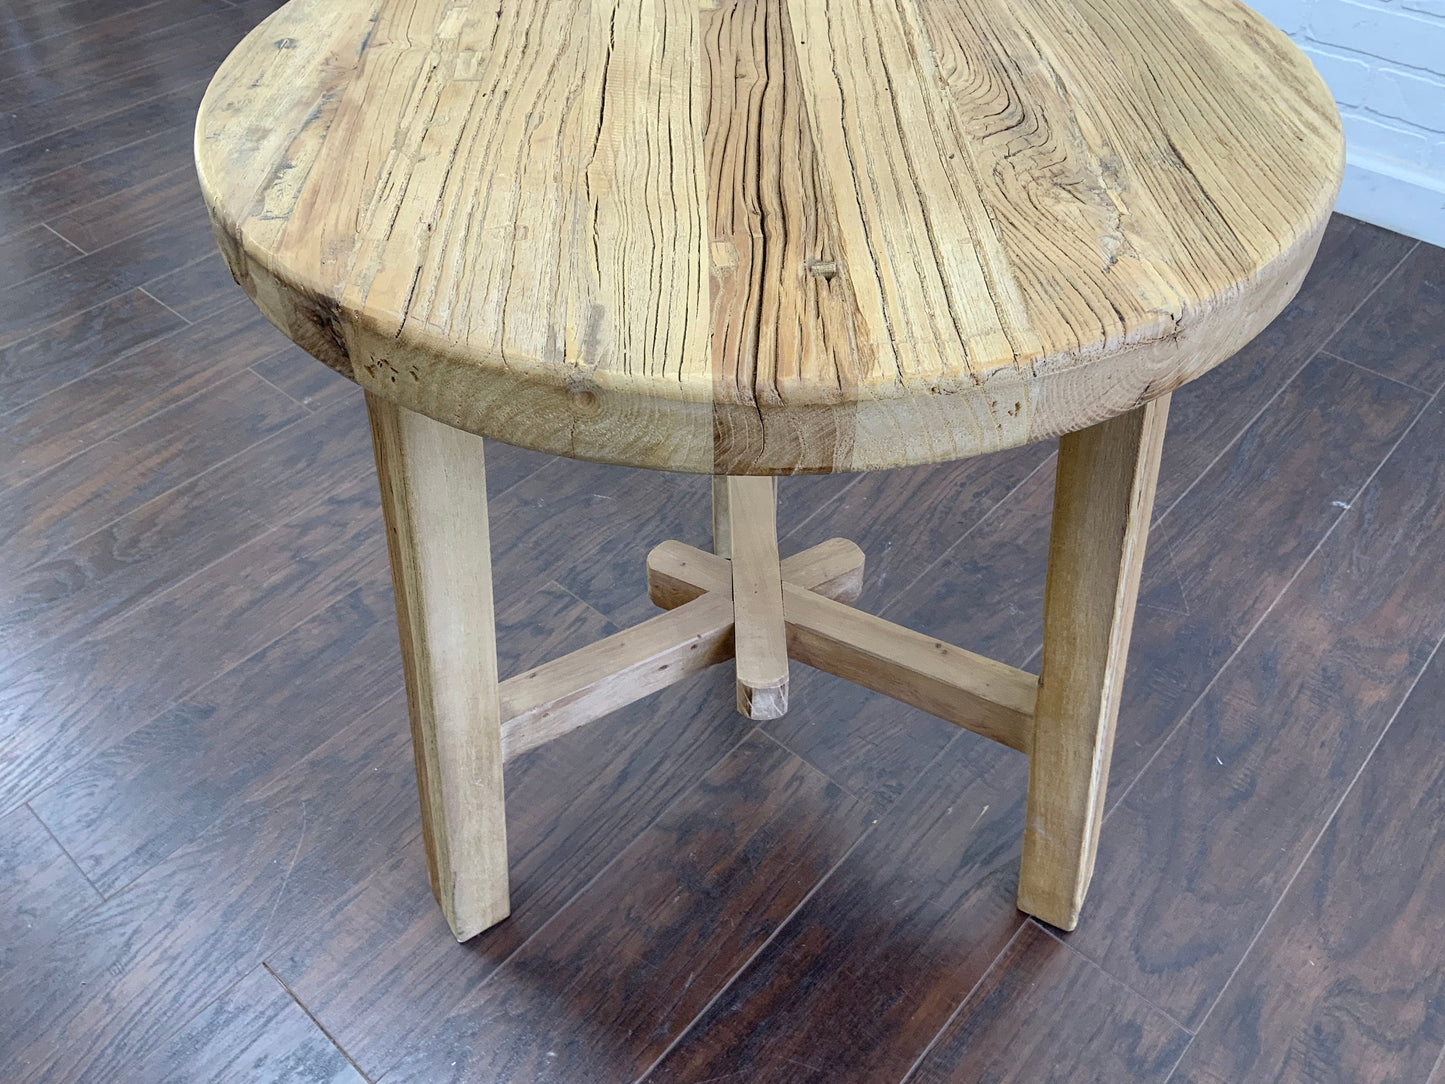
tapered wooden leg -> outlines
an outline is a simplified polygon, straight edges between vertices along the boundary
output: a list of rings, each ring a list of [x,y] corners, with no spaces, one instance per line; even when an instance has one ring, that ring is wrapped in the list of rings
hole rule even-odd
[[[1061,438],[1046,591],[1042,668],[1034,722],[1018,907],[1057,927],[1070,931],[1076,926],[1094,865],[1117,712],[1168,409],[1167,395],[1127,414]]]
[[[508,916],[509,901],[498,684],[482,439],[369,395],[367,399],[389,544],[431,886],[457,939],[464,941]]]
[[[712,513],[713,553],[722,557],[731,557],[731,545],[729,523],[728,488],[728,477],[715,475],[712,479]]]
[[[787,712],[789,686],[787,640],[784,621],[781,570],[776,534],[776,498],[774,480],[764,477],[734,477],[728,479],[729,536],[734,610],[738,711],[755,720],[778,719]]]

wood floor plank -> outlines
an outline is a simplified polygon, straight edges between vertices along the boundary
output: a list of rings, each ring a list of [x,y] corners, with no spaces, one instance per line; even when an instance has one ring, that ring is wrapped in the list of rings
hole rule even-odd
[[[307,415],[302,406],[246,369],[214,384],[207,392],[187,399],[82,452],[28,482],[10,488],[0,509],[0,559],[9,567],[22,570],[47,559],[153,499],[255,445]]]
[[[479,990],[456,1006],[386,1079],[400,1082],[576,1080],[632,1080],[646,1070],[838,861],[866,827],[866,807],[756,731],[664,815]]]
[[[325,497],[341,482],[372,476],[371,453],[365,419],[349,404],[335,404],[332,410],[292,424],[213,469],[145,503],[60,551],[53,557],[9,576],[0,585],[0,651],[12,658],[62,636],[68,636],[115,617],[215,562],[256,536]]]
[[[147,4],[133,4],[101,18],[59,33],[32,40],[10,51],[0,53],[0,104],[11,110],[24,109],[32,101],[14,96],[26,88],[42,88],[54,81],[92,81],[123,71],[125,66],[139,63],[137,56],[153,45],[150,39],[172,35],[179,24],[227,9],[224,0],[160,0]]]
[[[1312,842],[1445,630],[1445,404],[1431,406],[1250,638],[1105,822],[1087,921],[1069,943],[1188,1027],[1197,1027],[1310,848]]]
[[[0,667],[0,808],[9,810],[140,727],[172,705],[362,583],[384,582],[387,572],[375,479],[364,478],[338,484],[325,501],[236,551],[205,573],[84,634]]]
[[[0,346],[8,345],[44,329],[50,323],[67,318],[182,266],[207,253],[211,240],[209,221],[203,205],[186,203],[173,206],[167,220],[162,224],[75,259],[0,291]]]
[[[185,326],[182,320],[139,290],[130,291],[50,326],[36,334],[0,350],[0,378],[7,391],[0,409],[0,417],[26,407],[41,397],[116,360],[121,355],[141,345]]]
[[[22,806],[0,818],[0,947],[0,977],[8,974],[31,946],[52,939],[89,908],[100,902],[101,896],[30,809]]]
[[[646,594],[645,555],[652,545],[671,538],[710,549],[711,523],[710,491],[706,478],[554,459],[500,501],[492,501],[493,551],[512,556],[508,574],[519,579],[553,578],[623,628],[657,613]],[[586,524],[586,530],[558,530],[558,523]]]
[[[23,3],[17,2],[8,5],[6,20],[0,24],[0,55],[11,49],[28,48],[41,41],[58,35],[70,33],[101,20],[155,1],[151,0],[29,0]]]
[[[1180,389],[1171,401],[1169,426],[1156,497],[1156,517],[1166,511],[1266,403],[1305,364],[1413,246],[1413,239],[1337,214],[1328,225],[1318,257],[1294,301],[1264,331],[1227,362]]]
[[[8,1024],[0,1033],[0,1060],[14,1084],[46,1080],[127,1080],[127,1070],[165,1045],[196,1012],[342,896],[371,870],[420,839],[403,698],[396,696],[344,728],[249,801],[70,926],[41,952],[24,955],[10,975],[0,976],[0,1007]]]
[[[218,253],[213,253],[197,261],[146,284],[146,292],[189,320],[200,319],[209,313],[233,303],[244,296]],[[315,368],[344,380],[320,363],[315,363]]]
[[[390,593],[382,583],[360,587],[119,741],[82,762],[51,787],[32,798],[31,809],[63,841],[94,884],[108,897],[231,812],[258,780],[269,780],[402,687],[394,650]]]
[[[1426,1080],[1445,1046],[1445,924],[1440,905],[1445,882],[1445,749],[1440,740],[1441,705],[1445,702],[1445,652],[1438,651],[1246,958],[1207,1018],[1175,1078],[1178,1084],[1306,1080],[1361,1084]]]
[[[259,966],[196,1015],[163,1048],[144,1060],[134,1073],[135,1079],[157,1084],[190,1084],[199,1080],[253,1084],[365,1084],[362,1076],[273,976]]]
[[[82,254],[79,248],[43,225],[37,225],[0,240],[0,290],[68,262]]]
[[[45,220],[61,217],[94,202],[116,196],[133,187],[140,193],[160,176],[190,165],[193,118],[189,124],[182,116],[152,134],[32,179],[14,181],[0,173],[0,237]],[[129,204],[123,195],[113,205],[123,214]]]
[[[366,584],[300,625],[113,746],[92,757],[32,801],[32,807],[104,894],[113,893],[232,811],[351,721],[403,688],[389,584]],[[600,617],[559,588],[542,585],[499,613],[499,628],[506,638],[505,664],[530,665],[579,646],[610,631]]]
[[[648,1081],[746,1080],[753,1084],[777,1081],[900,1080],[1024,920],[1014,906],[1023,804],[1023,757],[966,732],[955,741],[908,794],[879,817],[869,834],[659,1063]]]
[[[156,177],[144,177],[112,194],[98,198],[66,213],[49,215],[47,225],[54,231],[88,252],[95,252],[140,233],[163,226],[179,206],[198,205],[201,197],[193,165],[183,164]],[[200,250],[181,254],[186,261],[213,257],[220,263],[219,253]],[[164,282],[184,274],[184,269],[164,274],[151,282]]]
[[[1052,499],[1052,465],[1047,464],[1012,491],[1007,500],[964,540],[958,560],[946,559],[909,588],[890,595],[880,615],[1015,667],[1025,666],[1041,638],[1043,569]],[[798,667],[795,705],[789,715],[767,726],[768,732],[853,792],[883,809],[896,800],[955,736],[953,725],[837,678]],[[907,584],[928,568],[928,554],[918,552],[909,563],[895,566],[893,572]],[[815,529],[826,534],[850,534],[851,522],[843,509]]]
[[[909,1079],[910,1084],[942,1084],[949,1081],[989,1081],[998,1084],[1125,1084],[1166,1081],[1191,1036],[1166,1016],[1035,925],[1028,922],[967,1000]]]
[[[874,613],[944,553],[1053,453],[1054,442],[1042,442],[996,454],[945,463],[860,475],[836,500],[825,500],[827,479],[799,478],[782,480],[779,492],[779,525],[785,556],[836,536],[841,532],[862,547],[867,557],[863,592],[856,605]],[[794,529],[788,527],[801,516],[809,517]]]
[[[750,724],[734,713],[732,676],[719,669],[633,707],[603,718],[507,764],[508,829],[512,916],[459,949],[428,889],[424,857],[419,846],[392,858],[340,905],[318,914],[314,925],[270,959],[279,974],[364,1069],[378,1074],[409,1051],[420,1036],[486,980],[502,962],[613,861],[655,818],[684,794],[745,735]]]
[[[292,347],[252,366],[253,371],[284,391],[310,410],[320,410],[337,400],[348,396],[359,398],[362,393],[354,383],[307,355],[298,347]],[[539,467],[551,458],[535,453],[523,453],[536,455],[535,463]]]
[[[1263,615],[1419,411],[1424,399],[1399,386],[1321,356],[1306,367],[1252,427],[1214,464],[1193,490],[1153,531],[1141,589],[1110,774],[1114,796],[1121,793]]]
[[[190,0],[161,0],[127,16],[136,20],[147,15],[154,28],[147,34],[121,35],[126,43],[120,47],[97,32],[115,20],[82,29],[75,39],[52,38],[36,44],[38,49],[66,39],[63,59],[46,58],[43,64],[31,65],[29,55],[23,71],[0,81],[0,148],[6,149],[116,113],[132,103],[183,89],[195,80],[209,77],[250,27],[249,19],[221,0],[211,0],[210,6]],[[0,73],[6,70],[0,55]]]
[[[0,486],[19,486],[88,448],[206,390],[224,376],[272,356],[286,341],[249,303],[240,302],[206,320],[141,344],[98,370],[70,382],[32,402],[0,416]]]
[[[1170,442],[1206,444],[1219,436],[1213,429],[1166,435],[1165,469],[1185,469],[1195,460],[1216,461],[1201,483],[1153,532],[1146,561],[1111,770],[1114,792],[1130,781],[1267,608],[1341,512],[1332,502],[1350,500],[1423,403],[1422,395],[1324,357],[1308,365],[1239,440],[1213,450],[1169,459]],[[917,586],[890,597],[882,615],[978,653],[1027,669],[1041,641],[1043,584],[1052,507],[1053,469],[1048,463],[1032,475],[954,551],[946,553]],[[837,682],[799,671],[796,708],[768,731],[854,792],[884,804],[894,799],[951,735],[935,721]],[[808,529],[824,534],[851,534],[853,517],[822,515]]]
[[[1325,346],[1330,352],[1432,393],[1445,386],[1445,249],[1423,243],[1414,249],[1397,271],[1366,304]]]
[[[1235,585],[1272,580],[1280,590],[1339,514],[1330,499],[1363,483],[1423,402],[1400,385],[1322,360],[1264,414],[1237,448],[1175,513],[1181,523],[1212,521],[1213,549],[1200,546],[1194,586],[1225,598],[1211,618],[1235,622],[1235,645],[1254,623],[1247,614],[1232,616],[1227,603],[1241,604]],[[1040,638],[1043,571],[1053,474],[1041,469],[963,546],[888,609],[888,616],[1004,661],[1022,665]],[[923,800],[917,793],[958,792],[927,775],[896,799],[908,777],[889,773],[889,758],[931,738],[927,727],[948,728],[842,686],[820,698],[799,693],[799,709],[776,729],[784,741],[854,791],[905,804]],[[746,975],[679,1049],[675,1080],[693,1080],[731,1072],[787,1079],[771,1066],[794,1056],[821,1066],[780,1034],[843,1010],[809,996],[794,1007],[790,990],[813,981],[777,964],[765,975]],[[1133,755],[1135,772],[1143,762],[1147,733],[1163,734],[1208,683],[1214,671],[1200,669],[1177,684],[1162,682],[1152,700],[1133,700],[1127,680],[1115,764]],[[1140,675],[1139,655],[1152,652],[1191,657],[1170,625],[1184,615],[1144,608],[1139,612],[1128,674]],[[1021,797],[1027,768],[1022,758],[987,746],[970,752],[992,766],[1001,803]],[[917,978],[917,999],[951,1001],[943,1016],[963,997],[950,978],[931,971]],[[830,964],[852,977],[873,970],[872,946],[859,947],[857,959],[841,944]],[[812,928],[789,924],[768,951],[801,954]],[[726,1052],[756,1026],[766,1030],[759,1053],[744,1061]],[[1014,890],[1018,838],[1001,829],[998,844],[1009,849],[1014,861],[1000,865]],[[916,1057],[932,1034],[898,1041]],[[1154,560],[1173,570],[1166,547],[1153,546]],[[1084,927],[1110,921],[1094,911],[1092,896]],[[1320,389],[1348,381],[1338,401]],[[874,831],[888,834],[890,809]],[[1124,873],[1116,889],[1127,895],[1130,875]],[[1254,619],[1271,600],[1265,587]],[[821,704],[818,717],[802,722],[814,704]],[[1335,457],[1326,466],[1320,452],[1327,447]],[[921,733],[911,744],[893,735]],[[1210,630],[1201,610],[1200,636]],[[909,845],[894,833],[893,847]]]
[[[208,80],[202,79],[180,90],[138,102],[112,114],[0,152],[0,187],[16,189],[161,133],[176,134],[183,128],[188,136],[194,124],[194,117]]]

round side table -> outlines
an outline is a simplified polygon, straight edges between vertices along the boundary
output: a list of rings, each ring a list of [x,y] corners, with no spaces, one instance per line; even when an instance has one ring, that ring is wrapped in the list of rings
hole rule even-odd
[[[287,336],[365,389],[387,524],[432,888],[460,940],[508,915],[503,761],[711,665],[735,660],[739,711],[766,720],[787,711],[790,659],[834,673],[1002,742],[1031,758],[1018,906],[1061,929],[1076,926],[1093,866],[1122,676],[1171,390],[1231,356],[1289,302],[1313,258],[1343,173],[1339,118],[1323,82],[1283,34],[1233,0],[293,0],[259,25],[221,66],[199,110],[195,157],[217,238],[236,280]],[[1061,435],[1039,677],[855,610],[864,555],[843,539],[779,560],[772,475],[880,469],[964,457]],[[666,613],[562,658],[498,681],[482,437],[570,457],[713,475],[715,552],[666,541],[647,557],[649,595]]]

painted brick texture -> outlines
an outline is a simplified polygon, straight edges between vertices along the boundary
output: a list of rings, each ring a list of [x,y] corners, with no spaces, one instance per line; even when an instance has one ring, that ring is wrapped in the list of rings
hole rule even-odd
[[[1445,175],[1445,0],[1253,0],[1252,6],[1284,30],[1307,52],[1334,93],[1344,119],[1351,150],[1391,159],[1425,172]]]

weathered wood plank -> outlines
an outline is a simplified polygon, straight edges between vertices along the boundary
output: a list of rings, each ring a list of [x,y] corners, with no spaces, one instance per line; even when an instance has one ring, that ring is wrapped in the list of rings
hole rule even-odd
[[[502,757],[510,759],[732,657],[734,618],[732,600],[727,596],[710,594],[503,681],[499,693],[502,728]]]
[[[1024,753],[1030,752],[1038,677],[785,583],[784,602],[790,654],[802,662],[918,708]]]
[[[501,715],[483,441],[369,394],[367,401],[386,525],[431,886],[458,941],[467,940],[509,914]]]
[[[738,712],[755,720],[776,719],[787,713],[789,674],[786,630],[784,623],[781,569],[776,526],[776,486],[770,478],[728,478],[728,534],[730,550]]]
[[[1020,909],[1067,931],[1075,928],[1092,873],[1102,819],[1117,719],[1168,414],[1169,396],[1160,397],[1129,413],[1060,439],[1046,584],[1040,680],[1029,749],[1030,768],[1019,899]]]

